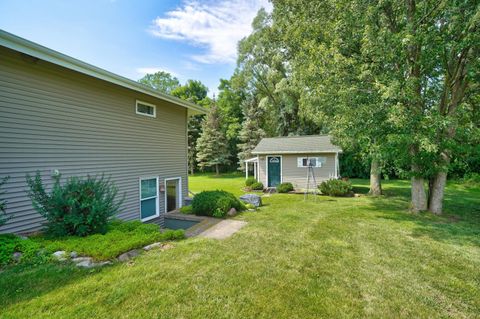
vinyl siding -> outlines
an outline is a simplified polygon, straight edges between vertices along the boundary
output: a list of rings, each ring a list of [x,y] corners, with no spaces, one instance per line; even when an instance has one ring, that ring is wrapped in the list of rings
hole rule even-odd
[[[7,201],[7,213],[13,217],[0,231],[24,233],[39,230],[43,219],[32,207],[26,191],[25,175],[40,171],[47,185],[52,185],[51,172],[57,168],[63,177],[103,174],[108,175],[119,189],[119,196],[126,195],[118,217],[127,220],[140,219],[139,177],[159,176],[161,184],[165,178],[181,177],[183,198],[187,196],[187,137],[186,133],[187,113],[185,108],[100,80],[0,47],[0,177],[11,176],[4,188],[7,192],[4,196]],[[137,99],[156,105],[156,118],[137,115],[135,111],[135,103]],[[159,201],[160,214],[165,211],[164,194],[160,192]],[[151,221],[162,224],[163,217]]]
[[[314,168],[314,174],[318,185],[323,181],[328,179],[335,174],[335,153],[323,153],[321,154],[300,154],[290,155],[282,154],[282,182],[291,182],[294,186],[294,187],[299,189],[306,188],[307,174],[307,168],[297,167],[297,157],[326,157],[326,161],[322,167]],[[267,188],[266,156],[259,155],[259,165],[258,169],[259,179]],[[275,154],[271,155],[275,157]]]

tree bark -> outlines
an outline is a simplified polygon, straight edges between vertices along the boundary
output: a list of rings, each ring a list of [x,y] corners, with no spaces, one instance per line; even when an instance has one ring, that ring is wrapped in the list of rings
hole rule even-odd
[[[216,175],[219,175],[219,165],[217,164],[215,164]]]
[[[424,178],[422,177],[417,177],[415,176],[411,178],[411,210],[416,213],[418,212],[427,210],[427,199],[424,184]]]
[[[443,206],[444,190],[446,185],[447,177],[447,172],[440,172],[433,178],[430,190],[429,206],[428,209],[431,212],[435,214],[442,214],[443,210]]]
[[[370,180],[370,187],[369,194],[372,195],[377,196],[382,194],[381,181],[381,168],[378,161],[377,160],[373,160],[371,161]]]

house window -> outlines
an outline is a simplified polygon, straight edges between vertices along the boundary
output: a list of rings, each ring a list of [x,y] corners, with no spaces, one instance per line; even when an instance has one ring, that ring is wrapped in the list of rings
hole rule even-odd
[[[324,157],[298,157],[297,160],[297,166],[300,167],[310,167],[308,166],[317,167],[322,167],[322,164],[326,162],[326,158]]]
[[[136,113],[142,115],[152,117],[156,117],[156,106],[152,104],[136,100]]]
[[[152,219],[159,216],[158,203],[158,178],[156,177],[150,178],[140,179],[140,208],[141,220],[144,221]]]

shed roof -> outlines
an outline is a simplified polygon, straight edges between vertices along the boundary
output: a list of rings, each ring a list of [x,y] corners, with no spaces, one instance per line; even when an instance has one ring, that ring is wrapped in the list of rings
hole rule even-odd
[[[341,148],[331,143],[331,137],[328,135],[311,135],[309,136],[297,136],[285,137],[263,138],[251,153],[255,155],[268,154],[284,154],[317,153],[331,153],[342,152]]]
[[[178,98],[155,90],[145,85],[105,70],[53,50],[12,34],[0,29],[0,46],[2,46],[66,68],[133,90],[174,104],[188,109],[189,115],[207,113],[204,108],[191,102],[183,100]]]

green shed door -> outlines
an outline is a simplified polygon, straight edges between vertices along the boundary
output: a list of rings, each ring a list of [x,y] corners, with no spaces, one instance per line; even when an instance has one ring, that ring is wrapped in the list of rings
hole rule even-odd
[[[281,157],[277,156],[273,156],[271,157],[267,157],[268,163],[268,187],[275,187],[279,184],[281,183]]]

